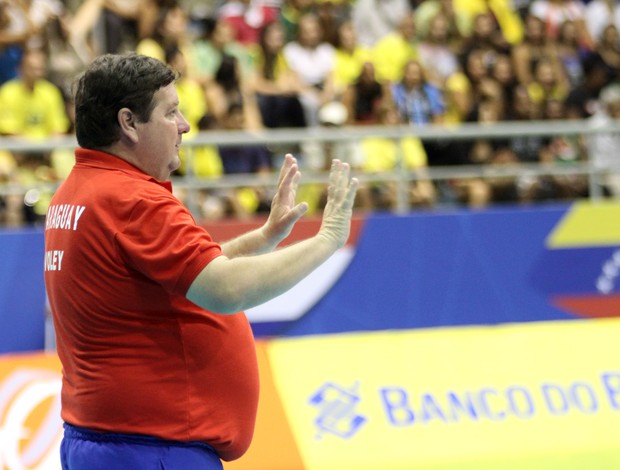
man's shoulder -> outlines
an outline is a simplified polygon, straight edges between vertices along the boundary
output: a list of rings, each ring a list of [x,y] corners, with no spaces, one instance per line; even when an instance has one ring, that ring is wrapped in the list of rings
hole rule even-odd
[[[122,168],[103,168],[79,165],[74,166],[73,170],[65,182],[66,186],[73,186],[74,190],[91,194],[98,198],[104,199],[108,201],[121,201],[125,203],[132,201],[147,200],[175,199],[169,189],[152,179]]]
[[[86,170],[74,167],[70,175],[61,185],[52,198],[51,205],[84,208],[83,223],[89,227],[94,220],[101,230],[114,232],[122,231],[130,221],[142,221],[146,218],[152,221],[154,214],[179,213],[186,210],[178,199],[165,188],[154,182],[136,177],[118,170]]]

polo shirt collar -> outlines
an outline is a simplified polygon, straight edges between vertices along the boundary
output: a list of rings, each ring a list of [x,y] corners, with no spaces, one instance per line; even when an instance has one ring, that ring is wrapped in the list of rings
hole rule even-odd
[[[172,183],[169,181],[160,181],[144,172],[128,162],[112,154],[96,150],[81,148],[75,149],[76,165],[87,167],[121,171],[130,174],[135,177],[148,181],[153,182],[163,187],[172,193]]]

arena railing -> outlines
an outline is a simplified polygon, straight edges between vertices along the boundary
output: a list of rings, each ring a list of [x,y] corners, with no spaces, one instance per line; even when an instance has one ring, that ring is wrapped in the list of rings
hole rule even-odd
[[[398,140],[404,137],[415,136],[423,140],[450,140],[499,139],[534,136],[546,137],[561,136],[581,136],[588,137],[604,134],[620,134],[620,121],[598,126],[589,120],[564,120],[560,121],[540,121],[506,122],[486,125],[467,123],[451,126],[438,125],[418,126],[361,126],[267,129],[259,131],[202,131],[183,141],[189,159],[194,148],[207,145],[231,146],[259,144],[272,145],[298,145],[324,143],[354,143],[368,137],[380,137]],[[363,182],[372,181],[394,182],[399,189],[396,212],[405,212],[409,209],[406,193],[407,184],[422,178],[434,181],[475,178],[518,177],[525,174],[534,176],[553,175],[587,175],[589,183],[589,196],[593,201],[603,198],[601,181],[608,174],[620,174],[620,154],[616,165],[601,166],[591,159],[572,163],[522,163],[511,165],[470,164],[461,166],[430,166],[421,171],[406,170],[401,159],[395,170],[370,174],[356,172],[356,176]],[[185,175],[173,177],[174,187],[185,191],[188,208],[197,212],[196,193],[203,189],[210,189],[276,185],[277,174],[267,175],[248,174],[240,175],[225,175],[219,178],[200,178],[188,171]],[[14,137],[0,137],[0,150],[15,152],[45,152],[61,148],[73,148],[77,145],[74,137],[68,136],[35,141]],[[54,191],[59,183],[41,182],[25,185],[4,181],[0,186],[0,196],[25,194],[31,189]],[[304,183],[327,183],[327,171],[315,170],[304,170]]]

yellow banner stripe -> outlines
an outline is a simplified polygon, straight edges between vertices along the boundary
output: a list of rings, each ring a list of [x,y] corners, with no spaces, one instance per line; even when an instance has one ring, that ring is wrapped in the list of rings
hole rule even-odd
[[[620,245],[620,204],[610,201],[602,201],[597,203],[583,202],[575,203],[545,241],[548,248],[570,248]]]

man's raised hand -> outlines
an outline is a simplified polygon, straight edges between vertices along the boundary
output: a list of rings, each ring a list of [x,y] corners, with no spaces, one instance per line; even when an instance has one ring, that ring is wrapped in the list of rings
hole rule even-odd
[[[308,205],[305,201],[296,205],[296,194],[299,181],[301,176],[296,159],[291,154],[287,154],[281,167],[277,185],[276,193],[273,199],[269,216],[264,228],[266,237],[270,240],[277,244],[288,236],[296,222],[308,211]]]
[[[356,194],[359,183],[357,179],[351,177],[350,165],[335,158],[332,162],[329,179],[327,202],[324,209],[321,227],[319,231],[319,235],[324,237],[336,244],[337,248],[343,247],[349,237],[352,212]]]

